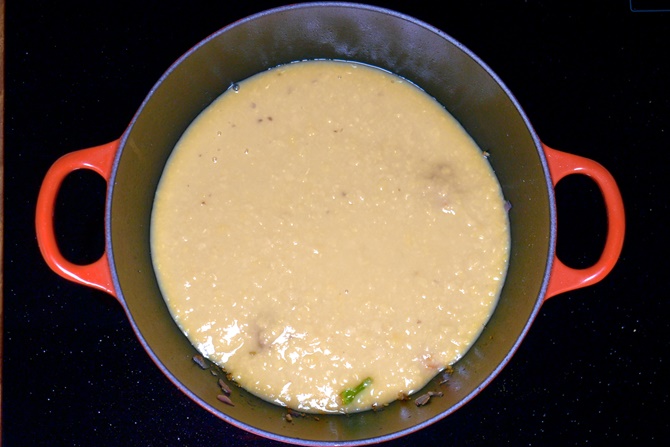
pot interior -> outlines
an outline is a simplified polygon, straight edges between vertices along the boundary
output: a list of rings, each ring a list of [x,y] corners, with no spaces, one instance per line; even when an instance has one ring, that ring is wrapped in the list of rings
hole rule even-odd
[[[238,22],[210,36],[177,61],[155,85],[123,137],[110,184],[106,225],[116,289],[141,342],[164,373],[196,402],[228,422],[263,436],[300,444],[331,442],[354,444],[384,440],[408,433],[450,414],[473,397],[506,364],[526,332],[542,302],[550,261],[553,257],[553,190],[548,179],[544,155],[536,136],[513,98],[486,66],[461,45],[439,31],[412,18],[383,9],[353,4],[302,4],[269,11]],[[194,118],[232,84],[268,68],[298,60],[326,58],[357,61],[380,67],[407,78],[436,98],[456,117],[484,151],[490,152],[490,161],[512,208],[510,212],[512,247],[507,279],[498,305],[490,321],[475,345],[457,364],[448,385],[439,385],[440,376],[427,385],[426,390],[440,389],[445,395],[417,408],[412,401],[393,403],[382,411],[349,415],[328,415],[285,422],[285,409],[261,400],[233,386],[234,408],[217,401],[218,381],[191,361],[196,351],[173,322],[160,293],[153,270],[150,249],[150,219],[154,196],[164,165],[178,139]]]

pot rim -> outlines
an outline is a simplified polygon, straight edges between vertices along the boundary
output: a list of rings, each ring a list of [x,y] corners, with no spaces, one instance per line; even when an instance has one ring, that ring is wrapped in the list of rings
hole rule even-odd
[[[114,156],[106,199],[104,226],[106,251],[109,261],[111,277],[116,294],[139,341],[152,360],[169,380],[182,392],[204,409],[235,427],[265,438],[295,445],[313,446],[326,445],[353,446],[376,444],[400,438],[423,429],[445,418],[468,403],[494,380],[507,365],[525,338],[545,299],[554,259],[557,228],[556,223],[556,207],[553,187],[546,156],[538,136],[517,99],[496,73],[479,57],[457,40],[439,29],[419,19],[391,9],[361,3],[331,2],[325,1],[293,4],[272,8],[253,14],[229,24],[211,34],[197,43],[170,65],[148,92],[120,139],[118,148]],[[513,345],[501,361],[479,386],[474,389],[456,404],[428,419],[410,427],[388,434],[368,439],[345,441],[315,441],[296,438],[266,431],[240,421],[209,404],[184,385],[160,359],[145,339],[126,302],[117,272],[113,247],[111,223],[112,202],[120,161],[130,135],[136,123],[157,90],[178,67],[202,47],[224,33],[246,23],[265,16],[298,9],[323,8],[323,7],[357,9],[371,11],[405,20],[428,30],[461,50],[481,67],[505,93],[521,117],[531,137],[539,157],[549,196],[550,219],[549,249],[546,256],[546,266],[540,290],[530,315]],[[347,417],[356,417],[355,413]]]

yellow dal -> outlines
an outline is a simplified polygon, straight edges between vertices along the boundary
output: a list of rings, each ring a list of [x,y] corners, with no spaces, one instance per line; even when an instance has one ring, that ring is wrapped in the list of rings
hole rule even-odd
[[[228,90],[195,120],[178,143],[161,178],[152,216],[152,256],[165,301],[180,328],[203,355],[224,368],[243,388],[268,401],[307,412],[355,412],[382,405],[421,389],[432,377],[464,355],[480,333],[495,307],[505,277],[509,247],[508,219],[499,185],[484,155],[455,119],[437,102],[408,81],[373,67],[341,61],[306,61],[281,66],[248,79]],[[339,394],[369,378],[373,381],[347,405]]]

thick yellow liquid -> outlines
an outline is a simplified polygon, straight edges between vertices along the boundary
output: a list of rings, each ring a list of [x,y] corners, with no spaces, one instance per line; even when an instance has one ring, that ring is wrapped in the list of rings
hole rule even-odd
[[[266,400],[307,412],[356,412],[393,401],[402,393],[408,395],[422,388],[437,373],[460,358],[475,341],[495,307],[506,274],[509,246],[508,220],[500,187],[483,153],[450,114],[442,106],[411,83],[376,68],[347,62],[313,61],[285,65],[257,75],[228,90],[194,121],[174,150],[161,179],[152,215],[152,251],[161,290],[176,322],[201,353],[227,370],[242,387]],[[367,377],[372,380],[347,403],[341,393],[362,383]]]

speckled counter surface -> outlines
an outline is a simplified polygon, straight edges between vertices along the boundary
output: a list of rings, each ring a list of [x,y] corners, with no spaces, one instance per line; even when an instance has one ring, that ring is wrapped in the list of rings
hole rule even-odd
[[[670,150],[670,12],[636,12],[626,0],[606,2],[567,2],[560,0],[477,1],[445,2],[440,12],[422,2],[369,2],[417,17],[452,35],[486,62],[516,96],[543,141],[550,146],[596,160],[613,174],[622,190],[628,220],[627,236],[621,259],[610,276],[595,286],[564,294],[547,301],[512,361],[484,391],[453,415],[417,433],[386,444],[399,445],[661,445],[669,440],[668,418],[669,305],[666,293],[668,233],[667,168]],[[279,2],[50,2],[19,2],[6,5],[4,278],[3,295],[2,446],[112,446],[279,445],[226,424],[188,399],[157,369],[138,342],[119,304],[111,296],[67,282],[51,272],[42,260],[34,237],[34,211],[38,189],[48,167],[64,153],[112,141],[120,136],[153,84],[178,57],[206,36],[235,20],[283,3]],[[71,258],[87,263],[102,253],[101,232],[104,182],[93,174],[83,173],[66,181],[57,216],[57,231],[67,243],[64,249]],[[598,256],[604,226],[596,187],[582,179],[560,184],[556,191],[559,215],[559,255],[574,265],[586,265]],[[658,8],[664,2],[637,2]]]

